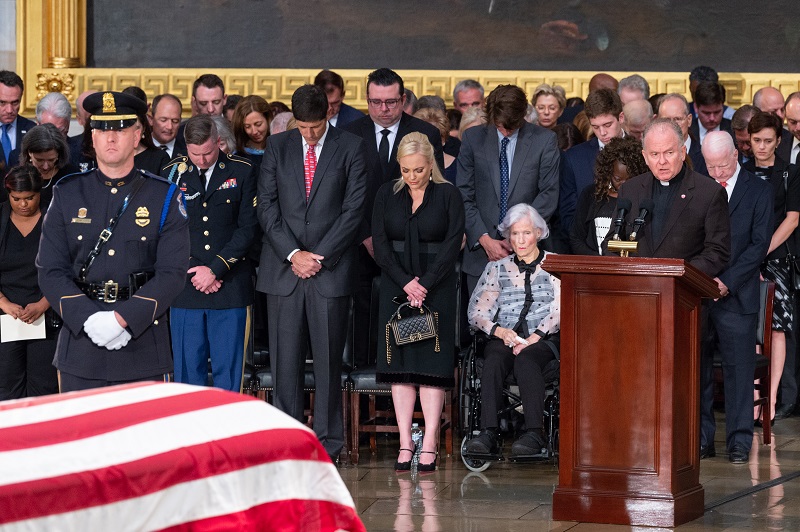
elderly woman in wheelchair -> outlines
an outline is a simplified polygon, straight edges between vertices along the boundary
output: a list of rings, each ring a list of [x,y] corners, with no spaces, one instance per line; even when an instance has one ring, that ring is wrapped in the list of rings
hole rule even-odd
[[[538,248],[538,242],[549,235],[547,225],[537,211],[528,204],[519,204],[510,208],[499,228],[502,235],[508,239],[514,253],[500,260],[488,263],[471,297],[468,309],[468,317],[471,325],[490,336],[485,345],[480,394],[480,433],[466,443],[466,453],[478,455],[496,455],[500,453],[498,411],[503,408],[503,387],[506,379],[512,372],[519,387],[526,429],[513,444],[511,450],[511,458],[539,455],[546,446],[547,441],[543,432],[543,413],[545,397],[545,382],[542,371],[557,357],[560,320],[560,281],[542,269],[540,264],[548,254]]]

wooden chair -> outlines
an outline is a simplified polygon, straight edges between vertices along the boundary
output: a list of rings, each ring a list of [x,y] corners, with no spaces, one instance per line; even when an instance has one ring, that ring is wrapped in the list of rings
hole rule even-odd
[[[772,281],[761,281],[759,297],[760,301],[757,330],[757,346],[761,351],[754,354],[756,358],[756,366],[754,375],[755,383],[754,388],[759,394],[759,398],[754,400],[754,407],[761,406],[761,421],[763,429],[763,440],[766,445],[771,444],[771,411],[769,399],[771,388],[770,380],[771,376],[770,368],[772,344],[771,340],[772,332],[772,321],[775,286]],[[724,390],[722,388],[723,377],[721,356],[717,353],[714,358],[714,378],[720,393],[715,393],[715,402],[722,402]]]
[[[376,433],[399,433],[393,408],[379,409],[377,405],[377,396],[391,396],[391,384],[377,383],[375,357],[372,355],[368,364],[359,368],[354,368],[350,375],[350,399],[351,445],[350,460],[352,464],[357,465],[359,460],[359,439],[361,434],[369,433],[370,450],[374,454],[377,450]],[[448,455],[452,455],[454,438],[453,429],[458,422],[457,407],[458,401],[454,399],[457,386],[446,392],[439,433],[444,437],[445,449]],[[377,306],[380,287],[380,277],[373,278],[371,305]],[[384,324],[369,323],[370,336],[384,330]],[[362,420],[361,404],[362,396],[367,396],[368,410],[366,419]],[[415,409],[413,419],[423,419],[422,412]],[[457,319],[456,334],[458,347],[460,332]],[[458,367],[455,371],[455,382],[458,382]],[[460,297],[458,296],[457,308],[460,308]],[[370,314],[376,315],[375,311]]]

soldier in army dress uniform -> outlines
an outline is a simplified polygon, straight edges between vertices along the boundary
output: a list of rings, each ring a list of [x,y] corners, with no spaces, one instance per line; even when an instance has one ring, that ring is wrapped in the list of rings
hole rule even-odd
[[[210,356],[214,387],[240,392],[245,354],[250,346],[251,311],[254,295],[253,281],[254,265],[247,257],[259,232],[256,210],[256,181],[249,160],[222,152],[219,147],[219,134],[212,119],[204,114],[187,120],[184,132],[188,155],[176,157],[162,170],[162,174],[181,189],[186,200],[190,228],[191,256],[185,287],[172,306],[170,317],[176,381],[204,386],[208,379],[208,361]]]
[[[97,154],[97,169],[65,177],[54,188],[53,199],[44,221],[37,263],[41,291],[65,322],[59,336],[54,364],[59,369],[61,392],[145,380],[162,380],[173,369],[165,313],[183,287],[189,258],[188,220],[180,189],[162,178],[134,168],[134,153],[141,137],[141,127],[137,125],[136,113],[144,113],[142,101],[128,94],[105,92],[88,96],[83,105],[91,115],[92,138]]]

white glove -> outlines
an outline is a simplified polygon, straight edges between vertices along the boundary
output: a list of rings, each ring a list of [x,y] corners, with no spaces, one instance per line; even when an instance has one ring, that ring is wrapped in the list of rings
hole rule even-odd
[[[84,329],[86,333],[93,342],[100,347],[104,347],[110,342],[120,336],[125,330],[116,319],[114,311],[101,311],[93,314],[84,322]]]
[[[123,329],[122,333],[117,337],[109,342],[105,345],[106,349],[111,350],[118,350],[126,346],[131,338],[132,338],[131,334],[127,332],[127,330]]]

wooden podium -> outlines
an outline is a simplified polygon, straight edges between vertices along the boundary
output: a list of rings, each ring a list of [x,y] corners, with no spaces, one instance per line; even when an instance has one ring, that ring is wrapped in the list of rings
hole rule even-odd
[[[704,508],[704,491],[699,482],[699,404],[700,298],[719,296],[715,281],[680,259],[662,259],[549,255],[542,268],[561,279],[561,378],[559,482],[553,497],[553,520],[673,527],[702,516]]]

